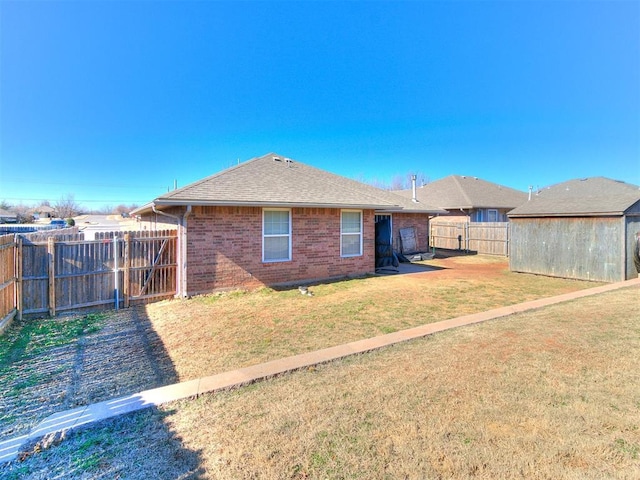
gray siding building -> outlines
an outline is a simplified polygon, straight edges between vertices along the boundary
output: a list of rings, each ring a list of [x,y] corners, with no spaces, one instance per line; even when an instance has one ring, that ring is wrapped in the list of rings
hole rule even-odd
[[[510,266],[511,271],[539,274],[558,277],[608,282],[621,281],[637,277],[638,273],[633,261],[633,253],[637,235],[640,230],[640,187],[631,184],[602,177],[572,180],[546,188],[533,195],[529,201],[509,212],[511,224],[511,243]]]

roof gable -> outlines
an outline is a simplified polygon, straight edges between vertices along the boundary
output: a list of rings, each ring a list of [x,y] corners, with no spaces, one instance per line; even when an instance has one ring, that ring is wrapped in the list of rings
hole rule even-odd
[[[393,211],[408,210],[438,213],[439,209],[422,204],[418,205],[394,194],[284,157],[273,153],[250,160],[176,190],[167,193],[152,201],[156,206],[167,205],[224,205],[322,207],[337,208],[367,208]]]
[[[576,179],[546,187],[532,196],[531,200],[508,213],[510,217],[527,216],[564,216],[587,215],[603,215],[608,214],[621,215],[640,201],[640,187],[620,181],[614,180],[604,177],[590,177],[592,178]]]
[[[527,193],[484,180],[477,177],[472,177],[456,175],[451,175],[423,186],[416,189],[416,195],[419,201],[449,210],[480,208],[502,208],[511,209],[521,204],[527,200]],[[409,198],[412,194],[412,190],[404,190],[395,192]]]

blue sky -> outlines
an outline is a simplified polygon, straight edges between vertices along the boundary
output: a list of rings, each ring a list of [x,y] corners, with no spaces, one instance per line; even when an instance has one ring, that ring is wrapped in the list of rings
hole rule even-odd
[[[319,2],[19,1],[0,0],[0,200],[27,205],[72,194],[77,202],[89,208],[148,202],[177,183],[179,187],[240,162],[272,151],[335,173],[362,180],[388,182],[415,171],[432,181],[453,174],[475,176],[525,191],[571,179],[600,175],[640,185],[640,1]]]

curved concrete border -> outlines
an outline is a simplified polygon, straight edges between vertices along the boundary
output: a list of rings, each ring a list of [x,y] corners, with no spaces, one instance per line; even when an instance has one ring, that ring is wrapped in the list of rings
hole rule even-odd
[[[47,435],[73,429],[120,415],[178,400],[238,387],[285,373],[370,351],[458,327],[478,323],[614,290],[626,287],[640,286],[640,278],[587,289],[463,316],[392,333],[276,360],[190,381],[170,385],[53,414],[40,423],[28,434],[0,442],[0,462],[10,461],[16,458],[22,445]]]

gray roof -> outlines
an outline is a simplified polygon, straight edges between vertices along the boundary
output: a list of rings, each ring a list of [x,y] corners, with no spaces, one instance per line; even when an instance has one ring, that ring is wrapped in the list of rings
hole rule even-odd
[[[133,213],[140,213],[149,209],[153,203],[156,207],[178,205],[275,206],[290,207],[363,208],[381,211],[406,211],[426,213],[442,213],[441,209],[420,203],[416,203],[387,191],[318,169],[297,161],[293,161],[275,153],[271,153],[250,160],[176,190],[167,193],[155,199],[149,204],[139,208]]]
[[[0,208],[0,217],[5,218],[17,218],[17,214],[13,212]]]
[[[496,208],[511,209],[518,206],[527,200],[527,193],[475,177],[452,175],[422,186],[416,189],[416,195],[418,200],[425,203],[434,205],[447,210],[482,208]],[[394,191],[408,198],[412,198],[412,190]]]
[[[633,206],[640,201],[640,187],[620,181],[610,179],[603,177],[590,177],[592,178],[576,179],[547,187],[533,194],[531,199],[509,213],[509,217],[544,216],[587,216],[610,215],[622,215]]]

